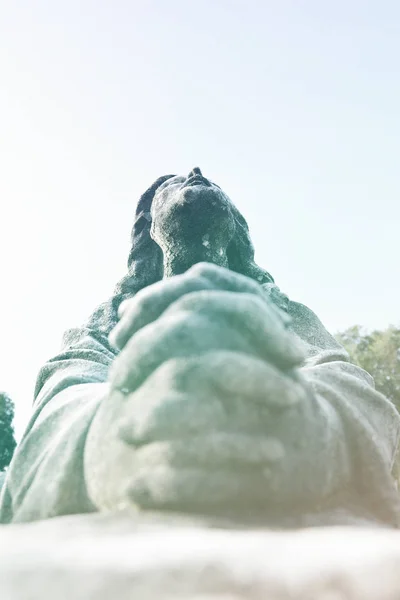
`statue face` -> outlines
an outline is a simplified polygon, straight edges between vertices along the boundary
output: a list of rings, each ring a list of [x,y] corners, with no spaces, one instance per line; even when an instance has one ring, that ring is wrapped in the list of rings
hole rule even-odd
[[[165,277],[181,274],[198,262],[210,262],[247,276],[261,283],[273,283],[273,279],[269,273],[257,265],[254,260],[254,250],[246,221],[229,198],[218,185],[203,176],[199,168],[194,168],[187,177],[167,175],[158,178],[140,198],[132,231],[132,245],[128,260],[129,276],[125,285],[125,294],[132,294],[133,288],[137,291]]]
[[[168,276],[183,272],[197,262],[205,261],[228,267],[227,249],[235,233],[235,223],[234,214],[238,212],[229,198],[220,187],[204,177],[199,168],[194,168],[187,177],[176,176],[169,179],[157,189],[153,200],[151,210],[152,223],[150,235],[163,251],[164,257],[164,266],[168,271],[164,274]]]

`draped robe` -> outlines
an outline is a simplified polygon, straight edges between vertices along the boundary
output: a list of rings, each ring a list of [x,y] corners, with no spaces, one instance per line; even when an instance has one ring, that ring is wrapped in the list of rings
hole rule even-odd
[[[304,433],[307,443],[302,447],[304,471],[293,477],[293,497],[299,484],[321,489],[321,499],[318,506],[310,506],[310,515],[304,515],[302,522],[315,524],[373,522],[396,527],[399,521],[399,499],[397,491],[399,457],[400,417],[392,403],[374,389],[374,382],[370,375],[350,362],[347,353],[327,331],[314,313],[302,304],[289,301],[288,308],[294,333],[302,339],[307,350],[307,357],[300,371],[310,385],[317,400],[313,420],[323,424],[323,442],[313,443],[312,428]],[[108,342],[106,322],[113,302],[112,298],[96,311],[85,327],[69,330],[65,333],[61,352],[46,363],[40,371],[35,391],[33,413],[11,463],[2,491],[0,516],[3,523],[32,521],[61,515],[92,512],[97,510],[88,496],[85,483],[84,463],[85,441],[90,425],[103,398],[109,393],[108,372],[117,352]]]

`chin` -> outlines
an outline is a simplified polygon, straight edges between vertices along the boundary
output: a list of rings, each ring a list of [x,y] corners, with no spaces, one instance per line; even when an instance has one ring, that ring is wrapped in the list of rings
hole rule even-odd
[[[199,184],[190,186],[183,188],[181,192],[182,196],[185,201],[190,201],[197,200],[201,201],[203,199],[207,201],[212,203],[217,202],[226,205],[230,203],[228,198],[217,188],[204,185]]]

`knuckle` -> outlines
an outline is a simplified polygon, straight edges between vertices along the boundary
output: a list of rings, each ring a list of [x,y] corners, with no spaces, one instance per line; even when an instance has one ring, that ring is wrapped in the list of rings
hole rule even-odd
[[[210,276],[210,274],[214,273],[221,268],[211,263],[205,262],[199,262],[194,265],[187,271],[188,275],[196,277],[202,277],[206,279]]]
[[[260,296],[264,297],[265,295],[261,285],[256,281],[246,276],[241,274],[237,274],[237,279],[242,283],[244,288],[248,291],[248,293],[258,297]]]
[[[257,294],[250,291],[242,294],[244,301],[248,304],[249,308],[255,311],[262,311],[264,314],[268,307],[268,305],[266,300],[261,294]]]
[[[189,358],[175,357],[177,358],[171,358],[166,361],[160,366],[158,375],[167,385],[168,389],[183,390],[188,386],[188,382],[191,378],[195,367],[195,361]]]
[[[146,288],[145,290],[140,290],[136,295],[134,301],[135,299],[135,304],[131,306],[133,307],[134,305],[134,312],[138,314],[139,314],[146,311],[150,304],[150,295]]]
[[[120,304],[118,308],[118,313],[119,317],[121,317],[128,312],[129,312],[131,308],[135,301],[135,298],[128,298],[123,300]]]
[[[197,310],[204,304],[205,300],[204,294],[201,290],[199,291],[191,291],[184,295],[179,298],[174,302],[173,309],[179,311],[190,312],[197,309]],[[206,294],[208,299],[209,294]]]

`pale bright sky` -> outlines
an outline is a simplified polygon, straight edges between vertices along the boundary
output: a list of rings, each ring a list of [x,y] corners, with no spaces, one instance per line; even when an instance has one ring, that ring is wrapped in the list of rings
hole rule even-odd
[[[30,414],[35,377],[42,363],[57,352],[64,329],[80,325],[97,305],[107,298],[125,268],[132,219],[137,198],[160,174],[171,173],[185,174],[196,164],[228,193],[248,220],[259,263],[273,274],[278,284],[291,298],[308,304],[332,332],[359,323],[371,329],[400,323],[399,237],[400,219],[400,3],[393,1],[338,0],[329,3],[318,0],[112,0],[12,0],[2,3],[0,17],[0,162],[2,287],[1,300],[1,361],[0,386],[16,401],[16,429],[19,437]]]

